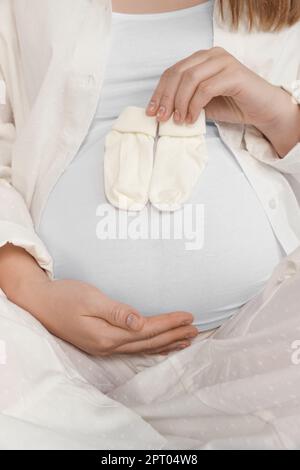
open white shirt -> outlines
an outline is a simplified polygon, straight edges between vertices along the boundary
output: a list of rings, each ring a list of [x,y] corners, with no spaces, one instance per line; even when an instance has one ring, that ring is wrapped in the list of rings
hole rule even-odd
[[[30,11],[23,0],[10,1],[4,0],[0,4],[0,79],[5,79],[7,90],[6,105],[1,105],[0,130],[0,246],[9,241],[24,248],[35,257],[41,266],[52,274],[52,258],[35,231],[47,199],[56,182],[77,153],[86,136],[96,110],[103,81],[111,23],[111,6],[109,0],[43,0],[32,0]],[[220,137],[232,151],[257,195],[278,240],[285,252],[290,253],[300,244],[300,210],[295,194],[299,189],[300,171],[300,147],[299,143],[284,159],[279,159],[274,150],[261,133],[250,126],[239,126],[219,123]],[[217,3],[214,13],[214,44],[223,47],[249,67],[272,83],[292,88],[300,77],[298,47],[300,36],[300,23],[279,33],[261,32],[246,33],[243,25],[238,32],[232,32],[219,18]]]

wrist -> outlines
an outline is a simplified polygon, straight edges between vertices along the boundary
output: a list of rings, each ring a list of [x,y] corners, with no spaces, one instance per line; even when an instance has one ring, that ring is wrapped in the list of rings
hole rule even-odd
[[[12,295],[8,297],[11,301],[28,312],[43,324],[46,326],[45,322],[48,316],[49,309],[48,307],[51,303],[51,299],[49,293],[49,288],[52,282],[46,275],[45,279],[44,277],[28,279],[20,281],[13,291]]]
[[[268,118],[262,123],[255,123],[256,127],[261,131],[270,142],[280,157],[283,158],[300,140],[300,106],[296,104],[292,97],[287,92],[276,86],[277,91],[274,97],[274,106]]]
[[[10,295],[7,295],[8,299],[32,314],[37,317],[39,312],[46,307],[47,303],[47,297],[46,290],[48,286],[52,281],[48,278],[41,277],[27,279],[20,279],[18,283],[14,287]]]
[[[3,291],[9,300],[25,308],[22,296],[25,294],[27,299],[33,294],[33,290],[37,291],[39,286],[41,286],[50,281],[49,277],[37,263],[35,259],[23,249],[12,244],[8,244],[0,248],[0,287]]]

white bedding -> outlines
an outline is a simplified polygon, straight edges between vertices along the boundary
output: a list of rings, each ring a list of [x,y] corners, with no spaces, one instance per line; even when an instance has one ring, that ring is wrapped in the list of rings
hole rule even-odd
[[[8,301],[4,296],[0,296],[0,449],[9,449],[231,449],[264,448],[273,449],[300,449],[300,249],[278,267],[263,294],[250,303],[209,338],[196,342],[187,350],[173,354],[163,361],[141,371],[124,384],[111,386],[109,374],[104,373],[108,363],[103,359],[94,360],[52,336],[28,313]],[[107,390],[108,394],[99,391]]]

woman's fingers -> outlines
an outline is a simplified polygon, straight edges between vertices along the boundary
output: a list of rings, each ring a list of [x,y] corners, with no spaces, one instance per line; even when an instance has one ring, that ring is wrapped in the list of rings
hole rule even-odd
[[[165,121],[169,119],[174,111],[174,120],[179,123],[183,123],[186,118],[189,101],[193,95],[200,81],[205,80],[219,71],[229,63],[232,56],[222,49],[217,47],[208,50],[198,51],[169,68],[163,73],[159,82],[153,94],[147,109],[148,116],[157,116],[158,121]]]
[[[171,332],[174,336],[176,340],[182,339],[189,335],[197,334],[197,328],[192,325],[193,319],[193,315],[185,312],[171,312],[173,313],[162,314],[157,316],[147,317],[145,319],[144,327],[139,331],[133,332],[115,329],[110,331],[116,342],[116,346],[125,345],[139,341],[150,341],[160,335]],[[176,335],[181,335],[184,335],[180,338]],[[162,347],[167,345],[167,343],[162,345]]]
[[[169,345],[165,347],[146,351],[141,351],[138,353],[145,353],[149,355],[156,355],[158,354],[163,355],[167,355],[171,353],[171,352],[180,351],[187,348],[192,344],[191,341],[186,340],[183,340],[176,342]],[[125,353],[121,351],[122,352],[118,352],[118,354],[126,354],[126,351]]]
[[[162,75],[156,88],[150,100],[147,110],[147,115],[154,116],[156,115],[159,121],[165,121],[169,119],[174,111],[174,102],[177,90],[184,72],[190,68],[206,60],[210,51],[202,50],[204,51],[198,51],[190,56],[180,61],[166,70]]]
[[[184,340],[197,334],[197,329],[192,325],[193,317],[190,313],[178,312],[150,317],[144,318],[144,325],[140,331],[134,331],[124,328],[123,321],[119,318],[127,318],[128,312],[132,313],[132,309],[126,305],[118,304],[118,309],[115,311],[116,317],[103,313],[97,317],[96,316],[84,317],[90,322],[84,326],[90,330],[89,336],[92,338],[92,349],[96,355],[102,355],[111,354],[115,352],[128,352],[143,351],[166,347],[173,342]],[[130,346],[135,343],[140,343],[135,346]],[[159,336],[159,340],[155,339]]]
[[[167,355],[172,352],[179,351],[180,351],[187,348],[188,347],[192,344],[191,341],[185,340],[184,341],[174,342],[176,343],[170,345],[166,347],[157,349],[150,352],[148,354],[154,355],[159,354],[163,355]]]
[[[190,105],[199,86],[202,82],[220,73],[223,69],[223,65],[222,61],[209,59],[201,64],[193,67],[184,72],[176,93],[174,107],[180,117],[179,121],[173,117],[177,122],[182,123],[185,121],[188,123],[192,122],[189,115]],[[198,110],[200,116],[200,107]]]
[[[145,325],[140,333],[141,339],[145,339],[157,336],[163,333],[182,327],[188,327],[194,329],[196,328],[192,324],[194,318],[191,313],[183,312],[173,312],[171,313],[163,314],[146,318]]]
[[[222,80],[222,74],[227,72],[226,78],[227,82],[219,83],[223,94],[232,85],[236,82],[234,71],[237,67],[238,62],[235,58],[222,48],[216,47],[209,50],[199,51],[195,53],[166,70],[163,74],[147,108],[147,115],[157,116],[158,121],[165,121],[169,119],[174,111],[174,120],[178,123],[194,123],[204,106],[200,107],[200,103],[209,103],[209,101],[218,95],[219,90],[219,86],[214,87],[215,82],[207,83],[215,78]]]
[[[239,124],[243,123],[247,124],[247,118],[233,98],[224,96],[219,96],[212,99],[205,108],[207,118],[214,121],[228,122],[234,124]]]
[[[191,325],[193,321],[193,314],[186,312],[175,312],[149,317],[142,317],[140,313],[131,307],[125,304],[116,304],[116,305],[105,318],[110,324],[123,328],[124,322],[127,327],[132,326],[128,329],[135,330],[132,333],[128,332],[130,337],[131,335],[133,340],[135,340],[137,336],[141,339],[145,339],[149,337],[153,337],[170,330],[185,326]]]
[[[186,348],[190,342],[190,341],[198,335],[198,330],[193,327],[181,327],[153,336],[149,336],[145,339],[139,341],[135,341],[121,346],[115,349],[115,353],[152,353],[156,351],[161,351],[166,349],[173,350],[175,343],[177,348],[179,344],[186,344]]]
[[[140,331],[143,327],[146,319],[135,309],[129,305],[114,301],[98,290],[96,294],[89,302],[88,316],[93,316],[105,320],[111,325],[130,331]],[[90,315],[92,311],[94,315]]]
[[[147,114],[151,116],[157,116],[157,119],[160,121],[168,120],[173,112],[174,106],[174,100],[177,88],[181,78],[181,74],[176,74],[172,67],[163,73],[152,97],[147,108]]]
[[[206,107],[210,103],[213,98],[220,96],[231,96],[234,92],[234,79],[228,71],[222,71],[207,80],[201,82],[198,86],[195,92],[188,105],[188,114],[190,117],[189,123],[194,123],[198,118],[202,109]]]
[[[101,317],[104,318],[112,325],[117,326],[121,328],[125,328],[136,332],[141,331],[145,324],[145,319],[137,310],[126,304],[118,303],[112,305],[111,309],[106,314]]]

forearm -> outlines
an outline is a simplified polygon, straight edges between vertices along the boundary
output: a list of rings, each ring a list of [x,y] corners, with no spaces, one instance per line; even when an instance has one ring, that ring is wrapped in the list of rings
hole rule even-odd
[[[26,309],[31,310],[31,304],[33,296],[27,291],[26,287],[33,283],[37,286],[39,282],[45,282],[49,279],[45,272],[40,267],[32,256],[23,249],[10,244],[8,244],[0,248],[0,287],[6,295],[8,299]]]
[[[278,89],[278,98],[276,101],[276,108],[274,112],[274,117],[268,122],[257,126],[259,129],[271,143],[278,154],[282,158],[286,155],[294,148],[296,144],[300,142],[300,106],[295,103],[290,95],[282,89]]]

